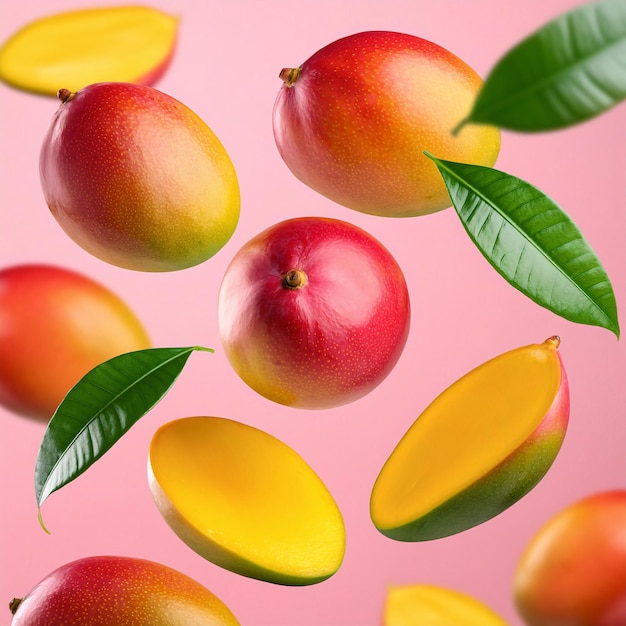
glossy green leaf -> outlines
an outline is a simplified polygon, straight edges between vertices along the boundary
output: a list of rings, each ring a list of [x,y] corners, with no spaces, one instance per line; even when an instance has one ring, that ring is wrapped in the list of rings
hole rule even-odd
[[[595,254],[573,221],[555,202],[534,186],[518,178],[488,167],[457,163],[438,159],[426,153],[436,164],[444,180],[455,209],[469,236],[492,266],[512,285],[538,304],[571,321],[608,328],[619,337],[619,327],[615,297],[609,278]]]
[[[515,46],[500,59],[487,77],[470,114],[458,127],[470,122],[489,124],[524,132],[548,131],[573,125],[589,119],[607,110],[626,98],[626,0],[605,0],[580,6],[554,19]]]
[[[155,348],[126,353],[101,363],[85,375],[68,393],[51,418],[43,437],[35,467],[35,489],[38,506],[52,493],[75,479],[106,453],[133,425],[165,396],[181,372],[191,353],[196,350],[213,352],[209,348],[196,347],[178,348]]]

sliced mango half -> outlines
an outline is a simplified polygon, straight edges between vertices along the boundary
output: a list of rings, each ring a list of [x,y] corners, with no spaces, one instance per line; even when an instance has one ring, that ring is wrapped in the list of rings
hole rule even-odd
[[[172,421],[160,427],[151,441],[148,472],[151,491],[158,509],[173,531],[193,550],[216,565],[248,577],[284,585],[308,585],[326,580],[339,569],[345,552],[345,528],[340,510],[329,491],[315,472],[292,448],[266,432],[233,420],[215,417],[190,417]]]
[[[178,27],[178,19],[161,11],[143,6],[117,6],[71,11],[55,14],[33,21],[16,32],[0,48],[0,79],[10,85],[26,91],[55,96],[62,87],[74,92],[92,83],[114,81],[152,84],[163,74],[173,55]]]
[[[560,340],[555,336],[540,344],[533,344],[507,352],[479,366],[454,383],[434,400],[412,425],[389,456],[373,486],[370,502],[371,519],[378,530],[390,538],[403,541],[420,541],[440,538],[466,530],[498,515],[529,492],[543,477],[554,461],[564,438],[569,416],[569,389],[566,374],[558,349]]]
[[[489,607],[480,601],[466,594],[453,590],[433,585],[421,584],[392,586],[387,590],[387,594],[383,618],[383,626],[507,626],[506,622]]]

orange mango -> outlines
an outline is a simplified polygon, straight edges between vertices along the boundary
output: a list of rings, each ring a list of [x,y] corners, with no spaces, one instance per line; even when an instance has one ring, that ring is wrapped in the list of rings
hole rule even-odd
[[[88,372],[102,362],[120,354],[150,347],[150,341],[142,324],[125,302],[109,289],[88,277],[69,269],[44,264],[25,264],[5,268],[0,271],[0,403],[15,413],[48,421],[68,391]]]

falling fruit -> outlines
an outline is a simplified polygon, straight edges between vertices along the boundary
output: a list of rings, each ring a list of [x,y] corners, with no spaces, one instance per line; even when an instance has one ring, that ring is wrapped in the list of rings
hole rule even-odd
[[[247,577],[285,585],[310,585],[327,579],[339,569],[345,551],[345,531],[342,516],[333,498],[318,476],[294,450],[276,438],[256,428],[228,419],[213,417],[193,417],[175,420],[160,427],[152,439],[149,458],[149,484],[157,507],[170,527],[188,546],[214,564]]]
[[[383,617],[383,626],[507,626],[506,622],[490,608],[476,599],[463,593],[434,585],[419,584],[388,587]]]
[[[73,561],[58,568],[41,581],[23,598],[13,600],[10,605],[13,615],[11,626],[239,626],[239,622],[227,606],[207,588],[181,572],[155,562],[137,558],[113,556],[92,556]]]
[[[88,277],[66,268],[40,264],[23,264],[0,269],[0,403],[15,413],[47,421],[68,392],[80,378],[103,361],[123,353],[150,347],[150,341],[142,325],[135,315],[121,299],[107,288]]]
[[[540,528],[527,546],[517,566],[514,579],[514,600],[526,626],[623,626],[626,622],[626,490],[621,489],[596,493],[574,503],[559,512]]]
[[[428,214],[451,206],[451,201],[436,167],[423,153],[427,151],[442,159],[488,166],[494,165],[500,149],[500,133],[496,127],[466,125],[457,136],[451,132],[467,115],[482,84],[481,78],[458,57],[438,45],[411,35],[394,32],[372,31],[344,37],[322,48],[297,68],[284,68],[280,74],[283,82],[274,106],[273,126],[276,143],[283,160],[296,177],[321,194],[342,205],[361,212],[382,216],[403,217]]]
[[[45,95],[55,95],[61,86],[76,91],[92,83],[108,81],[116,81],[152,84],[163,74],[172,59],[177,37],[178,19],[153,8],[134,6],[105,7],[75,10],[47,16],[30,23],[19,30],[0,47],[0,79],[17,88]]]
[[[370,509],[372,521],[379,531],[390,538],[403,541],[421,541],[445,537],[468,529],[498,515],[528,493],[541,479],[552,465],[564,438],[569,417],[569,387],[559,350],[559,337],[551,337],[541,344],[534,344],[509,351],[477,367],[450,386],[431,403],[409,429],[392,452],[376,480],[371,494]]]
[[[68,235],[83,248],[100,259],[123,268],[146,271],[173,271],[199,264],[216,254],[230,238],[238,223],[240,202],[238,181],[233,165],[223,145],[201,118],[177,100],[151,87],[129,83],[111,82],[90,85],[74,93],[62,89],[59,93],[61,104],[50,125],[41,149],[40,170],[43,193],[51,212]]]
[[[309,217],[286,220],[270,227],[245,244],[233,258],[225,273],[218,297],[219,329],[225,353],[237,374],[253,389],[270,400],[293,407],[308,409],[325,409],[352,402],[373,390],[392,370],[401,355],[409,332],[410,314],[409,296],[403,273],[389,251],[372,236],[352,224],[329,218]]]

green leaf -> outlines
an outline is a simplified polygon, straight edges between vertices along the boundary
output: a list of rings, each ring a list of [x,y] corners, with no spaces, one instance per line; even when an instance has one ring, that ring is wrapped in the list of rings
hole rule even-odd
[[[491,168],[442,160],[425,153],[435,162],[444,180],[455,209],[469,236],[492,266],[512,285],[540,305],[570,321],[608,328],[619,338],[619,326],[614,292],[608,276],[591,248],[576,225],[557,204],[537,188],[518,178]]]
[[[191,353],[196,350],[213,352],[213,350],[196,346],[180,348],[154,348],[126,353],[101,363],[89,372],[70,390],[53,415],[44,434],[36,463],[35,474],[35,491],[39,509],[49,495],[75,479],[106,453],[133,425],[165,396],[181,372]],[[45,528],[39,511],[40,524]]]
[[[605,0],[580,6],[552,20],[508,51],[497,63],[487,77],[470,114],[453,132],[457,132],[467,122],[490,124],[517,131],[532,132],[555,130],[585,121],[607,110],[626,98],[626,0]]]

